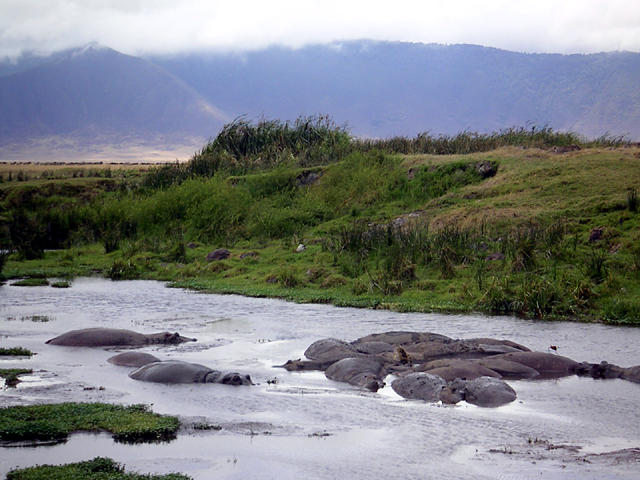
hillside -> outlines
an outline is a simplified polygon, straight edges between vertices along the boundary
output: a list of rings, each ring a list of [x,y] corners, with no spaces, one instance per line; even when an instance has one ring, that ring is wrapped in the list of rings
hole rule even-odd
[[[45,57],[27,54],[14,62],[0,62],[0,160],[90,159],[94,161],[132,158],[132,153],[147,160],[185,158],[207,139],[215,136],[224,123],[245,114],[250,121],[263,117],[294,120],[300,116],[328,114],[340,125],[347,125],[350,133],[357,137],[384,138],[395,135],[412,136],[422,132],[453,134],[466,130],[488,132],[520,125],[548,126],[594,138],[606,134],[640,140],[640,54],[620,52],[582,55],[525,54],[471,45],[435,45],[363,41],[356,41],[292,49],[275,47],[264,50],[232,53],[187,53],[169,57],[135,58],[95,44]]]
[[[37,168],[19,178],[16,170],[0,184],[0,245],[13,251],[4,268],[5,276],[69,277],[100,273],[113,279],[146,278],[174,281],[174,285],[219,292],[281,297],[299,301],[416,311],[478,311],[546,319],[568,319],[637,325],[640,321],[640,215],[637,194],[640,184],[640,147],[619,144],[563,147],[565,134],[520,135],[520,144],[460,155],[401,155],[384,153],[352,140],[345,145],[342,131],[328,129],[321,123],[231,125],[188,163],[168,165],[136,174],[91,168],[91,174],[65,173],[62,169],[38,175]],[[512,141],[504,135],[493,140]],[[464,149],[474,142],[466,138]]]
[[[293,119],[300,115],[330,113],[339,124],[347,124],[355,135],[375,137],[398,135],[412,136],[421,132],[453,134],[463,130],[489,132],[517,125],[549,125],[557,129],[574,131],[591,138],[607,133],[640,139],[640,91],[636,88],[640,77],[640,54],[620,52],[584,55],[525,54],[472,45],[444,45],[358,41],[293,49],[279,48],[232,54],[196,54],[171,57],[157,57],[150,59],[189,84],[209,100],[233,116],[246,114],[253,118],[263,115],[269,118]]]
[[[81,145],[117,145],[149,137],[155,140],[159,136],[178,142],[185,136],[205,138],[222,126],[227,117],[186,84],[150,62],[142,59],[125,55],[104,47],[90,46],[84,49],[68,51],[48,58],[27,61],[28,66],[16,67],[17,71],[0,76],[0,111],[4,112],[0,120],[0,145],[27,144],[41,138],[71,138]]]

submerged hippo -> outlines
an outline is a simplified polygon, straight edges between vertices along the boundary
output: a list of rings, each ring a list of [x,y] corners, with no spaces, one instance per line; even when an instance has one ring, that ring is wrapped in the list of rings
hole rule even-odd
[[[196,341],[195,338],[182,337],[179,333],[160,332],[162,333],[144,334],[124,329],[100,328],[89,328],[70,331],[51,339],[46,342],[48,344],[66,346],[83,346],[87,347],[104,346],[135,346],[153,344],[178,344],[190,341]]]
[[[147,364],[161,361],[156,357],[148,353],[131,351],[133,352],[124,352],[113,356],[107,359],[109,363],[120,366],[133,367],[140,367]]]
[[[498,406],[515,400],[516,393],[503,379],[517,379],[540,380],[577,374],[600,378],[617,378],[640,383],[640,366],[625,368],[603,362],[599,364],[581,363],[556,354],[532,351],[526,346],[507,340],[487,338],[455,339],[431,332],[392,331],[364,336],[350,343],[333,338],[315,341],[305,352],[306,360],[291,360],[281,366],[289,370],[322,370],[328,378],[353,384],[375,391],[384,385],[384,375],[391,373],[400,377],[391,386],[401,396],[445,403],[456,403],[462,400],[481,406]]]
[[[175,384],[178,383],[219,383],[229,385],[251,385],[253,384],[249,375],[232,372],[224,373],[210,368],[203,365],[174,360],[169,361],[163,361],[147,364],[135,370],[128,375],[131,379],[150,382]]]

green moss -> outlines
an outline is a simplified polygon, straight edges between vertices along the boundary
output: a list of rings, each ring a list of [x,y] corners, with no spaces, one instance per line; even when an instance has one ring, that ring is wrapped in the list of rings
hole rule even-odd
[[[77,479],[90,480],[189,480],[190,477],[180,474],[152,475],[133,473],[126,473],[123,467],[110,458],[98,457],[88,461],[55,466],[51,465],[43,465],[21,469],[17,469],[10,471],[7,475],[7,480],[73,480]]]
[[[74,431],[107,431],[112,433],[116,441],[130,442],[164,440],[173,438],[179,426],[178,420],[174,417],[158,415],[151,412],[147,406],[143,405],[122,406],[96,403],[63,403],[29,406],[8,407],[0,409],[0,440],[16,441],[23,440],[39,440],[62,439]]]

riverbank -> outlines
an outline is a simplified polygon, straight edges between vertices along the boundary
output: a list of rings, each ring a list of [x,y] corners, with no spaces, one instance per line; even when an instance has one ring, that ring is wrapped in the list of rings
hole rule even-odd
[[[274,297],[297,301],[418,312],[480,312],[552,320],[564,319],[625,325],[640,325],[640,217],[637,193],[640,188],[640,147],[622,144],[553,146],[549,143],[526,144],[464,154],[388,154],[362,143],[343,144],[339,132],[330,131],[331,149],[324,144],[311,151],[261,150],[235,158],[215,140],[186,164],[167,165],[146,171],[128,170],[105,179],[106,171],[93,172],[97,177],[15,179],[0,183],[0,237],[14,253],[6,259],[2,272],[8,279],[99,275],[115,280],[136,278],[162,280],[177,286],[211,292]],[[419,138],[393,148],[405,150],[419,146]]]

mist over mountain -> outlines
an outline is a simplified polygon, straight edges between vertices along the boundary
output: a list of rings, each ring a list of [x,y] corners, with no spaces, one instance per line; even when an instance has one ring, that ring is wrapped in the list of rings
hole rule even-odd
[[[165,136],[170,139],[185,136],[207,136],[221,127],[228,118],[208,102],[192,88],[160,67],[147,60],[122,54],[106,47],[91,45],[85,48],[67,51],[46,58],[28,57],[22,62],[15,62],[0,69],[3,74],[0,78],[0,143],[28,142],[42,137],[61,136],[81,139],[83,144],[102,143],[117,143],[138,138]]]
[[[157,57],[152,60],[183,80],[228,113],[289,119],[301,114],[330,113],[338,123],[347,123],[354,134],[368,136],[413,135],[424,131],[453,134],[465,129],[487,132],[516,125],[537,124],[576,131],[589,137],[610,133],[640,138],[640,53],[608,53],[585,55],[525,54],[472,45],[436,45],[360,41],[293,49],[277,48],[239,54],[197,54],[174,57]]]
[[[583,55],[525,54],[471,45],[439,45],[364,41],[356,41],[292,49],[275,47],[260,51],[237,53],[196,53],[173,56],[138,58],[96,45],[43,57],[27,55],[16,61],[0,63],[0,158],[2,145],[26,145],[38,138],[72,137],[82,145],[125,143],[132,140],[171,143],[189,139],[195,149],[206,139],[215,136],[223,124],[240,115],[293,120],[301,115],[329,114],[338,124],[346,124],[354,135],[378,137],[397,135],[412,136],[420,132],[454,134],[463,130],[484,132],[531,124],[575,131],[592,138],[606,133],[640,139],[640,54],[623,52]]]

